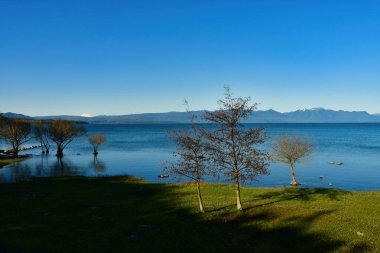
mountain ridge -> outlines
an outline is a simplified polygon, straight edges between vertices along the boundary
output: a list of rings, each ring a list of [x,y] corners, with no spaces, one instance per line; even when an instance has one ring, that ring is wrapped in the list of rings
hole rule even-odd
[[[272,109],[255,111],[246,119],[242,122],[249,123],[380,123],[380,114],[370,114],[365,111],[353,111],[335,110],[320,108],[313,108],[309,109],[302,109],[294,111],[281,113]],[[170,111],[172,112],[156,113],[148,113],[117,115],[100,115],[92,117],[88,117],[68,115],[42,116],[31,117],[26,115],[8,112],[3,114],[5,117],[14,118],[43,119],[47,120],[56,119],[64,119],[68,120],[81,121],[94,124],[122,124],[145,123],[189,123],[190,119],[188,112]],[[206,122],[202,119],[205,111],[192,111],[193,114],[197,116],[198,122]]]

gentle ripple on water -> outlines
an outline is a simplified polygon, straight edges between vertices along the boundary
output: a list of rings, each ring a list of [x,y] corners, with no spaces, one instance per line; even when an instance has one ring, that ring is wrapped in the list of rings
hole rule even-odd
[[[49,156],[40,155],[40,150],[30,150],[25,153],[33,153],[34,157],[22,162],[6,166],[0,169],[0,182],[15,182],[27,180],[34,176],[46,177],[51,176],[85,175],[89,176],[126,175],[126,174],[140,177],[153,182],[170,182],[174,179],[160,179],[156,176],[161,173],[161,161],[170,160],[175,147],[168,136],[169,131],[180,128],[188,128],[190,125],[176,124],[137,124],[135,125],[88,125],[88,135],[98,133],[106,136],[107,142],[100,147],[98,159],[94,160],[86,137],[82,137],[74,142],[66,149],[64,158],[60,161],[54,156],[54,149]],[[315,151],[311,160],[296,167],[296,174],[299,181],[303,183],[303,187],[334,187],[346,189],[365,190],[380,190],[380,124],[265,124],[266,132],[269,138],[264,148],[269,148],[272,140],[280,134],[295,133],[311,138],[315,146]],[[270,175],[260,177],[257,182],[250,182],[248,186],[281,186],[288,185],[290,181],[289,170],[287,166],[282,164],[270,164]],[[329,161],[344,162],[343,166],[328,165]],[[257,127],[257,124],[248,124],[249,127]],[[324,179],[320,180],[319,175],[324,175]],[[213,127],[207,124],[208,129]]]

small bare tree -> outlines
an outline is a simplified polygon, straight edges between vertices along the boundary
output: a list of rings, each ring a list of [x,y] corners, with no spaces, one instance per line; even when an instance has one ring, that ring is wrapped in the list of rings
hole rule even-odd
[[[201,191],[201,183],[204,176],[208,174],[211,175],[212,173],[209,166],[207,155],[207,148],[202,130],[195,122],[196,115],[191,115],[191,130],[176,130],[171,135],[173,141],[176,145],[177,151],[173,153],[174,158],[174,162],[164,162],[164,171],[179,177],[183,176],[196,183],[199,206],[200,212],[204,213],[204,206]],[[184,102],[187,106],[187,101]],[[191,114],[188,108],[189,115]]]
[[[21,119],[16,119],[2,118],[1,121],[1,127],[0,134],[2,138],[12,146],[12,152],[17,158],[21,145],[24,143],[28,142],[32,137],[31,132],[32,128],[32,124],[29,120]]]
[[[93,149],[93,154],[96,156],[98,153],[98,147],[106,141],[106,140],[105,136],[97,134],[98,135],[93,135],[89,137],[89,140],[88,138],[90,144],[92,145]]]
[[[284,135],[277,138],[273,144],[272,149],[273,149],[272,158],[274,161],[286,163],[290,166],[290,172],[292,179],[291,186],[297,186],[301,184],[297,182],[295,175],[294,170],[295,165],[300,162],[311,156],[313,151],[313,147],[310,141],[306,139],[299,136],[293,135]]]
[[[269,154],[258,147],[258,145],[263,144],[266,138],[262,128],[255,128],[251,129],[244,127],[241,121],[249,116],[256,108],[257,104],[250,104],[250,97],[245,98],[239,97],[233,97],[228,87],[225,87],[225,98],[218,101],[220,109],[212,112],[206,112],[205,119],[210,122],[216,124],[217,128],[215,131],[210,131],[206,132],[209,145],[208,149],[210,157],[215,166],[219,167],[226,178],[235,183],[235,189],[237,209],[242,210],[240,194],[240,184],[250,180],[256,180],[259,174],[268,174],[267,168],[268,164]]]
[[[41,147],[43,155],[44,153],[48,154],[50,149],[50,144],[48,139],[47,130],[47,121],[37,120],[35,121],[34,122],[34,135],[37,140],[39,140]]]
[[[63,157],[63,151],[67,145],[73,141],[76,138],[85,134],[87,131],[84,127],[80,126],[74,122],[73,121],[61,120],[52,120],[47,123],[47,135],[51,141],[52,140],[57,146],[57,151],[56,156],[59,157]]]

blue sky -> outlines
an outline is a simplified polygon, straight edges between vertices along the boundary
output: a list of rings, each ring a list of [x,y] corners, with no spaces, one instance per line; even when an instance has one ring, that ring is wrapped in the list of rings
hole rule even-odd
[[[223,86],[228,84],[236,95],[251,96],[254,101],[260,103],[259,109],[272,109],[284,111],[316,107],[350,110],[363,110],[380,114],[380,1],[321,0],[287,1],[282,0],[242,1],[139,0],[131,1],[116,1],[0,0],[0,112],[10,111],[32,115],[83,114],[123,114],[149,112],[183,111],[183,98],[188,98],[192,109],[216,109],[215,101],[223,95]]]

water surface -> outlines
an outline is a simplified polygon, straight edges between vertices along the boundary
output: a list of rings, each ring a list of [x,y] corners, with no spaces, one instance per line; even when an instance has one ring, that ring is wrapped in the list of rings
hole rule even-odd
[[[158,175],[162,173],[161,162],[165,160],[170,160],[175,147],[168,136],[168,132],[178,129],[187,129],[189,125],[179,124],[138,124],[134,125],[87,125],[89,135],[97,133],[105,135],[107,139],[106,143],[100,147],[97,159],[91,154],[92,150],[85,136],[76,140],[66,148],[65,155],[61,161],[54,156],[54,145],[49,156],[41,155],[39,149],[26,151],[23,153],[31,153],[35,156],[23,162],[6,166],[0,169],[0,182],[7,183],[29,180],[33,176],[55,176],[78,175],[97,176],[120,175],[131,175],[155,182],[172,182],[173,178],[159,179]],[[310,138],[315,146],[315,152],[310,160],[296,167],[297,179],[306,187],[332,187],[355,190],[380,190],[380,124],[267,124],[263,125],[255,124],[247,124],[248,127],[265,126],[268,140],[264,148],[269,148],[271,141],[281,134],[288,133],[296,133]],[[290,181],[289,169],[287,165],[281,164],[270,164],[270,175],[258,177],[258,181],[248,183],[247,186],[281,186],[288,185]],[[328,165],[328,161],[343,162],[343,166]],[[212,181],[225,182],[223,178]],[[324,175],[324,179],[320,180],[320,175]],[[36,141],[29,144],[37,144]]]

